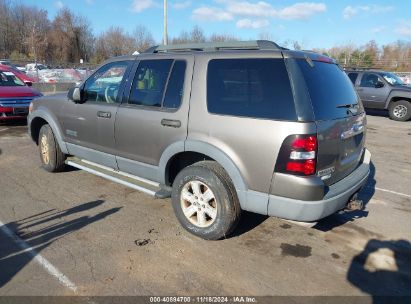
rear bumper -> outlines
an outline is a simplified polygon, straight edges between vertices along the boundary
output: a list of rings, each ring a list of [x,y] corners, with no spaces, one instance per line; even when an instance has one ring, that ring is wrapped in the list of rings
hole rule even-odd
[[[352,195],[359,191],[367,181],[370,171],[370,166],[371,154],[367,149],[364,154],[363,162],[358,168],[345,178],[329,187],[329,188],[322,200],[301,200],[278,196],[269,194],[268,215],[298,221],[316,221],[334,213],[344,208]]]

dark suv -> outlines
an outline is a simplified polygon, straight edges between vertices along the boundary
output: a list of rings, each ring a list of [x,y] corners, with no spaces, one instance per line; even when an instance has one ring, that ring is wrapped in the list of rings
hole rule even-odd
[[[411,86],[406,85],[399,77],[392,73],[378,70],[347,70],[346,72],[354,85],[363,103],[365,108],[388,110],[391,119],[399,121],[408,121],[411,117]]]
[[[154,47],[139,55],[114,58],[106,62],[78,88],[72,88],[69,93],[40,98],[33,103],[28,121],[30,136],[38,144],[43,167],[49,171],[61,171],[66,163],[161,198],[172,196],[173,208],[180,223],[190,232],[207,239],[217,239],[227,236],[235,227],[243,210],[299,221],[316,221],[344,208],[365,183],[369,174],[370,154],[365,148],[366,117],[361,103],[348,77],[332,59],[315,53],[286,50],[269,41],[241,42],[164,46]]]

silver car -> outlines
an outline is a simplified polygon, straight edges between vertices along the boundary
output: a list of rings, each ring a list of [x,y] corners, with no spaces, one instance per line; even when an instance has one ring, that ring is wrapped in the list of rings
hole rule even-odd
[[[71,89],[69,93],[39,98],[32,103],[28,120],[30,135],[39,148],[43,168],[51,172],[60,171],[68,164],[161,198],[171,197],[175,213],[182,226],[190,232],[205,239],[219,239],[228,236],[238,223],[242,210],[299,221],[316,221],[344,208],[366,182],[370,165],[370,154],[365,147],[366,117],[360,100],[347,76],[332,59],[312,52],[290,51],[268,41],[213,43],[162,46],[154,47],[139,55],[113,58],[106,62],[78,87]]]

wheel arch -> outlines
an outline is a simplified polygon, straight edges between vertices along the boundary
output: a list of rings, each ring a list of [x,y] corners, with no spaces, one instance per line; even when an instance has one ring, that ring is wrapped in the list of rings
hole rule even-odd
[[[385,109],[388,109],[391,103],[396,102],[400,100],[406,100],[410,102],[411,102],[411,92],[401,91],[393,90],[395,91],[391,91],[387,100],[385,107]]]
[[[194,161],[195,162],[203,160],[213,160],[223,167],[229,176],[235,187],[241,206],[246,205],[246,193],[248,189],[246,184],[239,170],[233,161],[220,149],[208,143],[199,141],[187,141],[184,143],[176,143],[167,148],[160,161],[159,168],[160,175],[159,179],[161,183],[166,185],[170,183],[168,180],[171,166],[173,165],[173,161],[182,156],[188,156],[192,161],[188,161],[186,165],[190,165]]]
[[[51,128],[58,144],[60,148],[63,153],[67,154],[68,152],[66,145],[64,141],[61,133],[61,129],[56,117],[48,111],[40,108],[33,112],[30,116],[28,124],[29,124],[29,133],[33,141],[38,145],[38,141],[39,133],[41,128],[44,124],[48,124]]]

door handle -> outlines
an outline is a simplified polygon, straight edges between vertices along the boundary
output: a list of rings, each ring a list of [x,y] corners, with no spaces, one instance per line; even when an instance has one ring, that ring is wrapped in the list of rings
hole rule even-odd
[[[177,128],[181,127],[181,121],[179,120],[163,119],[161,121],[161,125],[171,127]]]
[[[111,118],[111,112],[98,111],[97,114],[98,117],[105,118]]]

